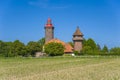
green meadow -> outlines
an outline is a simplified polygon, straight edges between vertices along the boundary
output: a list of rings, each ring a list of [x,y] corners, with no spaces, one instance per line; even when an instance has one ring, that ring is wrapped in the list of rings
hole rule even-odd
[[[83,56],[79,57],[53,57],[35,58],[0,58],[0,80],[120,80],[120,57],[118,56]]]

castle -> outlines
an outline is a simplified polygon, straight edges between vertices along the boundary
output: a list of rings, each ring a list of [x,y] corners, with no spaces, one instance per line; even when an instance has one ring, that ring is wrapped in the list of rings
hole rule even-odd
[[[46,44],[51,42],[55,42],[60,43],[65,47],[64,53],[73,53],[73,51],[78,51],[79,53],[82,49],[83,35],[80,30],[78,26],[74,34],[73,35],[74,48],[69,44],[62,41],[58,39],[55,39],[54,36],[54,26],[53,26],[50,18],[48,18],[47,22],[44,28],[45,28],[45,42]]]

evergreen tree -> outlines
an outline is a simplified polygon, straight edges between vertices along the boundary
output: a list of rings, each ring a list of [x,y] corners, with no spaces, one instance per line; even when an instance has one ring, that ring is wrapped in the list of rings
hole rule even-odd
[[[89,38],[86,43],[86,45],[91,47],[92,50],[96,50],[97,49],[95,41],[91,38]]]
[[[109,51],[107,46],[105,44],[102,50],[103,53],[108,53],[108,51]]]
[[[83,47],[82,53],[87,54],[98,54],[98,51],[97,46],[95,42],[92,38],[87,39],[89,40],[85,40],[84,38]]]
[[[100,52],[101,50],[101,48],[99,44],[97,44],[97,48]]]

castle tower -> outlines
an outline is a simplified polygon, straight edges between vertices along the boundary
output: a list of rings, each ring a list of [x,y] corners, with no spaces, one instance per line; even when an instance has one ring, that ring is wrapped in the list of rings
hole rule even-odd
[[[80,30],[78,26],[77,29],[73,35],[74,48],[74,50],[80,52],[82,49],[83,36],[83,35]]]
[[[51,22],[51,19],[49,17],[45,26],[45,43],[49,41],[54,38],[54,28]]]

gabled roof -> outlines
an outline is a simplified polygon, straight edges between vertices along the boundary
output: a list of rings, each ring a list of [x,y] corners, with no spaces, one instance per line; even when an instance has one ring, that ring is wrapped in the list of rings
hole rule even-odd
[[[77,36],[78,35],[83,36],[82,32],[80,30],[78,26],[74,34],[72,34]]]
[[[65,44],[65,48],[64,52],[67,53],[72,53],[73,51],[73,47],[68,43]]]
[[[72,53],[73,51],[73,47],[69,44],[62,41],[58,39],[53,39],[45,43],[47,44],[53,42],[57,43],[61,43],[65,48],[64,52],[67,53]]]

